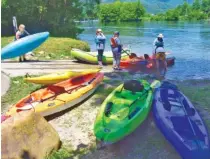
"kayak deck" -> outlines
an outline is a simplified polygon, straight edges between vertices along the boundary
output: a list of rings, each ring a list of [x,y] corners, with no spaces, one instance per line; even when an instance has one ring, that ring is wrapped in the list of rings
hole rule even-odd
[[[130,90],[123,84],[117,87],[106,99],[103,103],[99,112],[96,118],[94,126],[94,132],[98,140],[105,142],[109,142],[113,143],[118,141],[132,132],[144,121],[148,114],[151,106],[152,98],[152,90],[150,90],[150,86],[148,82],[143,80],[137,81],[143,85],[143,88],[137,87]],[[128,81],[128,83],[132,82],[137,80],[131,80],[133,81]],[[136,85],[132,86],[135,87]]]
[[[207,128],[195,108],[192,104],[175,86],[176,85],[170,85],[167,87],[168,83],[165,82],[160,88],[156,90],[155,95],[155,99],[153,105],[153,113],[155,121],[158,127],[164,135],[172,144],[183,158],[198,159],[196,158],[209,159],[210,157],[210,148]]]

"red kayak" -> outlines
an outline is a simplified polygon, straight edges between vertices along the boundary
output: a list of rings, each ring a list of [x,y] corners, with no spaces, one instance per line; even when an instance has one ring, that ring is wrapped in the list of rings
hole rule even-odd
[[[120,63],[120,67],[124,69],[132,69],[136,70],[138,69],[140,71],[148,71],[156,69],[156,64],[155,59],[154,59],[151,57],[147,58],[147,60],[143,57],[132,57],[134,58],[130,58],[126,60],[121,61]],[[166,58],[167,64],[168,67],[173,66],[175,62],[175,57],[169,57],[171,58]],[[160,63],[161,68],[164,65]]]

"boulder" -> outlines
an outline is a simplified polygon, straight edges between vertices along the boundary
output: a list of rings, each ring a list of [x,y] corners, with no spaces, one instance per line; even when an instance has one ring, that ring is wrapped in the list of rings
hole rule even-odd
[[[2,123],[1,124],[1,155],[2,159],[18,159],[22,158],[27,159],[43,159],[47,156],[54,150],[58,150],[58,149],[60,145],[60,139],[58,134],[55,130],[41,115],[36,113],[35,114],[33,110],[29,111],[23,111],[18,113],[14,116],[9,118]]]

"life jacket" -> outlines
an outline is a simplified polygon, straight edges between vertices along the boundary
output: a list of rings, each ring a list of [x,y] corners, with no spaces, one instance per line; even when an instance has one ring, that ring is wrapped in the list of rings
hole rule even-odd
[[[111,46],[114,48],[118,47],[118,43],[117,45],[115,38],[113,36],[110,40]]]
[[[29,32],[28,34],[25,30],[24,32],[21,32],[19,36],[19,39],[23,38],[29,35]],[[15,35],[15,40],[17,40],[16,36]],[[16,33],[19,32],[18,30]]]

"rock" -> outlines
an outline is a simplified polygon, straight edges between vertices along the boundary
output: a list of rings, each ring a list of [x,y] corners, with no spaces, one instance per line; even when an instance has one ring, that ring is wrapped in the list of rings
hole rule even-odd
[[[35,113],[34,113],[32,109],[31,111],[25,111],[18,113],[17,112],[15,116],[9,118],[2,123],[1,126],[1,139],[2,137],[1,146],[1,158],[4,159],[11,159],[9,158],[18,159],[27,158],[34,159],[32,158],[41,159],[46,158],[46,156],[50,154],[53,150],[57,151],[60,145],[60,139],[58,134],[50,124],[39,114]]]

